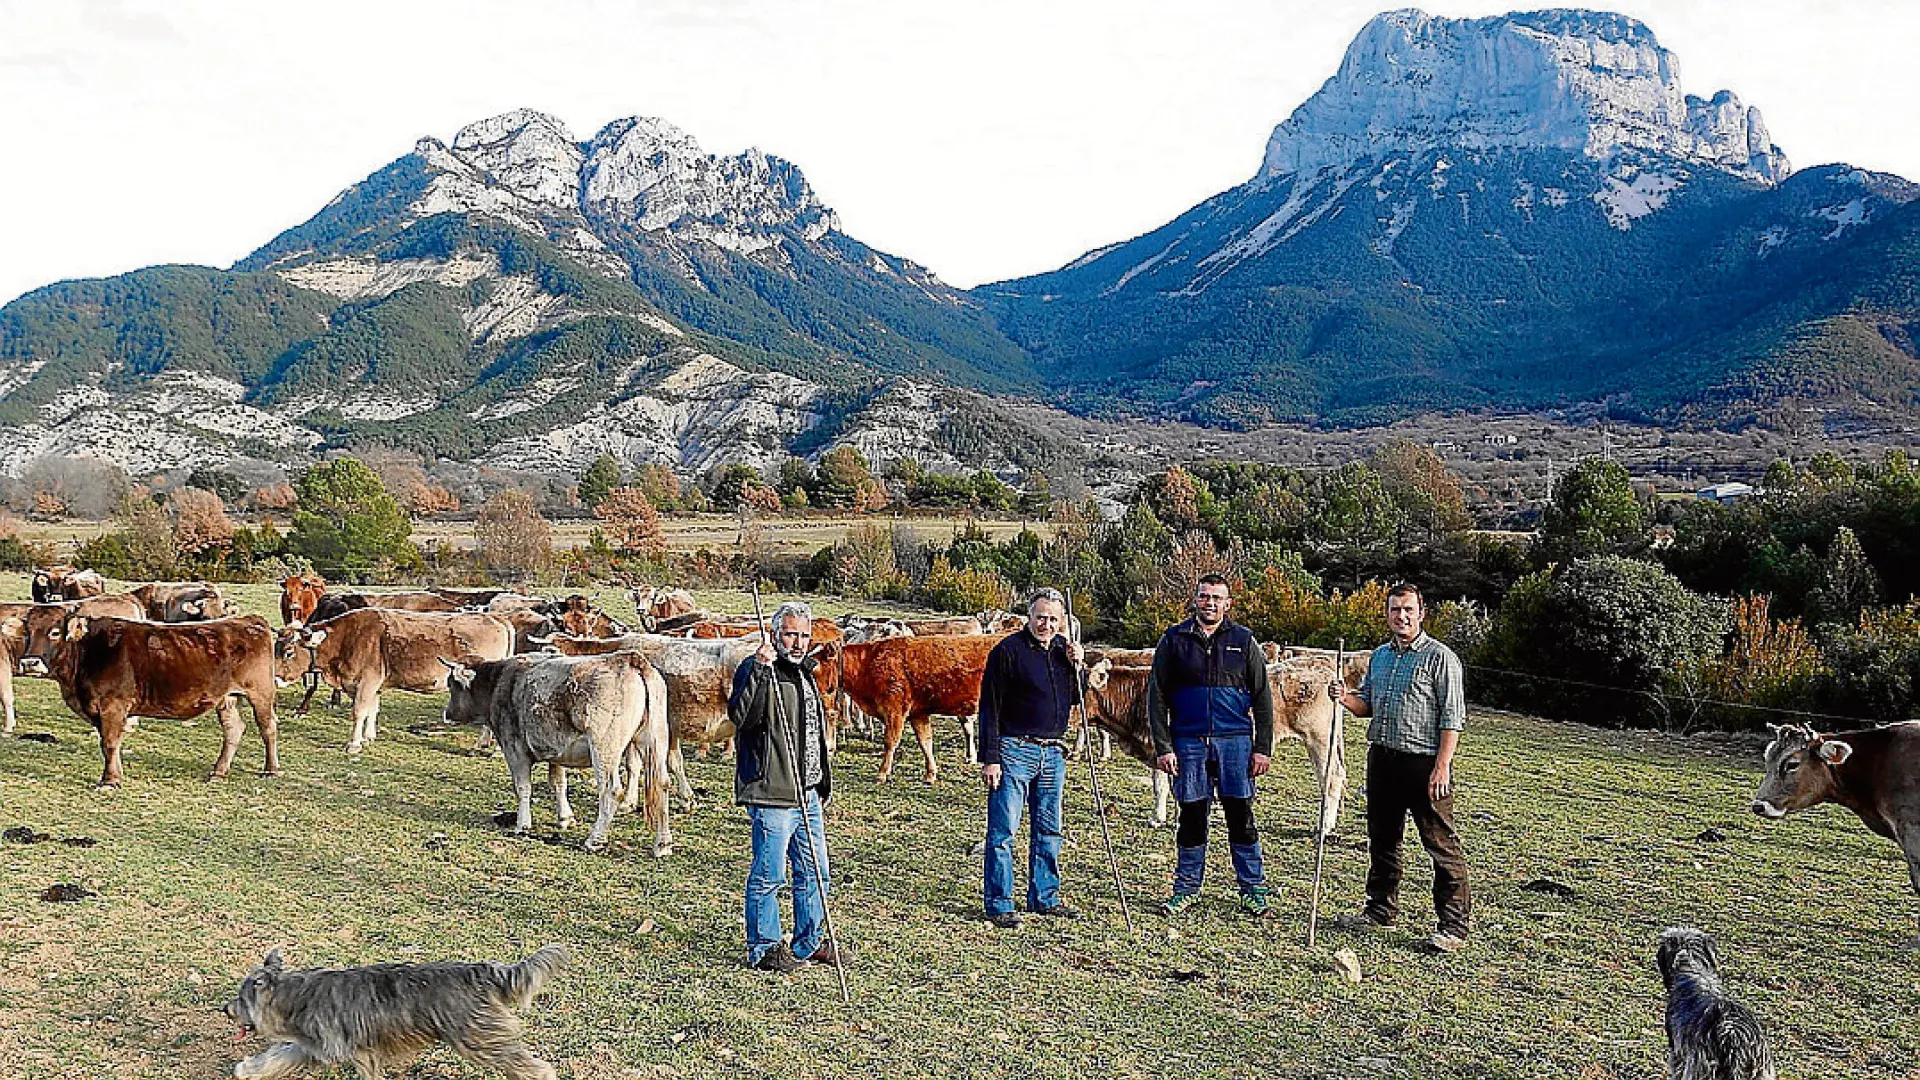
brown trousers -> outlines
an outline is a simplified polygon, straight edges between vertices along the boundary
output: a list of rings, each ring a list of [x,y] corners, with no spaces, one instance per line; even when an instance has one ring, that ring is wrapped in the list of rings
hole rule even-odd
[[[1366,785],[1370,867],[1366,884],[1366,913],[1381,923],[1393,923],[1398,917],[1398,891],[1402,875],[1401,849],[1406,815],[1411,814],[1421,841],[1434,865],[1433,895],[1439,930],[1465,939],[1470,925],[1471,898],[1464,853],[1454,821],[1453,795],[1436,801],[1429,798],[1428,787],[1436,756],[1406,753],[1377,745],[1369,745]]]

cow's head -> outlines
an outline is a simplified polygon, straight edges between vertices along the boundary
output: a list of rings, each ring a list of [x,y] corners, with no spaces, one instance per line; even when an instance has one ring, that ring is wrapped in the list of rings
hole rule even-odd
[[[448,678],[449,684],[466,690],[471,687],[476,674],[474,669],[439,656],[438,661],[448,670]]]
[[[1109,682],[1113,665],[1111,661],[1103,658],[1087,669],[1087,684],[1088,688],[1096,691],[1105,689]]]
[[[276,683],[281,686],[292,685],[316,667],[316,649],[329,633],[325,628],[310,628],[296,622],[285,626],[277,635],[274,654],[274,674]]]
[[[1832,799],[1839,786],[1834,771],[1854,754],[1852,745],[1844,741],[1825,737],[1809,727],[1783,725],[1773,727],[1775,736],[1765,750],[1765,774],[1751,806],[1753,813],[1775,819]]]

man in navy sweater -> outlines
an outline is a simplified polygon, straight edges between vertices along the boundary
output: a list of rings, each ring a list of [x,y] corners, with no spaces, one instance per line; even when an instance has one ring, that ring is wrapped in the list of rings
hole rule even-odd
[[[1179,804],[1178,851],[1172,894],[1161,908],[1170,917],[1197,903],[1204,877],[1209,813],[1216,792],[1224,809],[1242,911],[1259,918],[1269,913],[1262,858],[1253,812],[1254,780],[1269,770],[1275,716],[1264,655],[1250,630],[1225,618],[1231,602],[1227,580],[1216,573],[1200,577],[1193,599],[1193,617],[1168,629],[1156,646],[1148,683],[1148,712],[1159,770],[1174,776],[1174,795]]]
[[[990,651],[983,673],[979,707],[978,758],[989,797],[982,894],[986,917],[1001,929],[1016,929],[1022,920],[1013,903],[1012,842],[1024,811],[1030,819],[1027,909],[1034,914],[1065,918],[1077,917],[1075,910],[1060,901],[1058,859],[1062,841],[1061,813],[1065,787],[1065,753],[1069,716],[1078,694],[1082,647],[1061,634],[1066,624],[1065,601],[1057,590],[1043,587],[1029,599],[1027,629],[1005,638]]]

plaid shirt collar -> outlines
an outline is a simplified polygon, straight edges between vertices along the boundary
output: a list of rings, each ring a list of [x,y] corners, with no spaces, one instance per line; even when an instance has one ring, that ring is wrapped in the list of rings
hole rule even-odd
[[[1387,646],[1396,653],[1422,652],[1431,647],[1433,641],[1423,629],[1412,641],[1405,646],[1399,644],[1397,637],[1390,637]]]

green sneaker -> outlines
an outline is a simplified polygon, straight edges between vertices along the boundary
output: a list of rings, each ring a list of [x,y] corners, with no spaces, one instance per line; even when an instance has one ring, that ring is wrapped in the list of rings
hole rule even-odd
[[[1168,917],[1176,916],[1199,902],[1199,897],[1197,893],[1175,893],[1160,905],[1161,914]]]
[[[1254,918],[1265,918],[1271,913],[1268,901],[1268,890],[1263,887],[1256,887],[1241,894],[1239,908],[1245,914]]]

